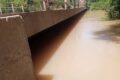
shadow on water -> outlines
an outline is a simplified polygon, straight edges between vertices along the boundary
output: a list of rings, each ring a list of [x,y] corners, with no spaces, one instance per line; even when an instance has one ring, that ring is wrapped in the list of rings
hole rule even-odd
[[[50,28],[35,35],[29,38],[29,42],[32,55],[33,62],[34,66],[35,74],[37,78],[37,80],[51,80],[53,79],[53,75],[40,75],[39,73],[47,63],[54,54],[57,49],[59,48],[62,43],[66,38],[67,36],[75,26],[77,22],[81,19],[85,12],[85,11],[81,13],[60,23],[55,25],[56,26],[53,26]]]
[[[96,38],[94,39],[103,40],[111,41],[116,43],[120,43],[120,23],[112,25],[109,25],[111,26],[107,29],[102,31],[99,31],[95,32]]]

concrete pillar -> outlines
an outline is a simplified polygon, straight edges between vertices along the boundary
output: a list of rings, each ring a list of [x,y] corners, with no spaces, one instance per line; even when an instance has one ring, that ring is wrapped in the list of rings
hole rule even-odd
[[[24,31],[23,24],[23,22],[19,15],[15,15],[17,16],[0,17],[0,80],[35,80],[35,79],[33,71],[31,56],[29,48],[27,39],[26,35]]]

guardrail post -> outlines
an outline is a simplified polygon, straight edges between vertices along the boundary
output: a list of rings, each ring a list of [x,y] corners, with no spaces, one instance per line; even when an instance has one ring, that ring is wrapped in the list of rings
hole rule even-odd
[[[45,0],[43,0],[43,10],[46,11],[46,5]]]
[[[15,11],[13,3],[11,4],[12,8],[12,12],[15,13]]]
[[[24,10],[24,6],[22,4],[21,6],[22,12],[26,12]]]
[[[2,14],[2,10],[0,6],[0,14]]]
[[[64,5],[66,11],[67,8],[67,0],[64,0]]]

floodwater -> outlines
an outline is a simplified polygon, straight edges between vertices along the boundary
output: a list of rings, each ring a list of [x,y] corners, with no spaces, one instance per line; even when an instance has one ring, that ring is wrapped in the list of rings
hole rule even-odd
[[[32,45],[33,51],[32,49],[33,60],[35,71],[38,80],[120,80],[120,56],[119,31],[119,26],[120,20],[108,21],[104,11],[87,11],[80,16],[78,15],[71,19],[67,21],[55,26],[59,28],[48,29],[50,30],[43,32],[45,33],[41,33],[38,40],[33,42]],[[33,44],[38,45],[36,46],[40,48],[33,47]]]

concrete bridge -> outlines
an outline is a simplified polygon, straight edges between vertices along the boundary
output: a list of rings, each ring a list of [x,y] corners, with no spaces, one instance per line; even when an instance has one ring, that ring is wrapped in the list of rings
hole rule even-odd
[[[0,79],[3,80],[120,80],[120,61],[119,56],[120,58],[119,50],[120,47],[118,43],[119,43],[119,36],[117,35],[113,35],[113,31],[108,29],[117,25],[114,24],[118,24],[119,21],[107,21],[103,20],[103,16],[105,18],[105,12],[103,11],[86,11],[86,8],[77,8],[79,9],[53,11],[39,12],[28,13],[11,16],[0,17]]]
[[[35,77],[33,69],[33,63],[32,61],[30,48],[28,43],[28,39],[33,36],[53,26],[70,18],[78,14],[79,14],[85,10],[85,8],[78,8],[78,9],[60,10],[54,11],[50,11],[36,12],[13,15],[5,16],[0,17],[0,53],[0,79],[3,80],[35,80]]]

